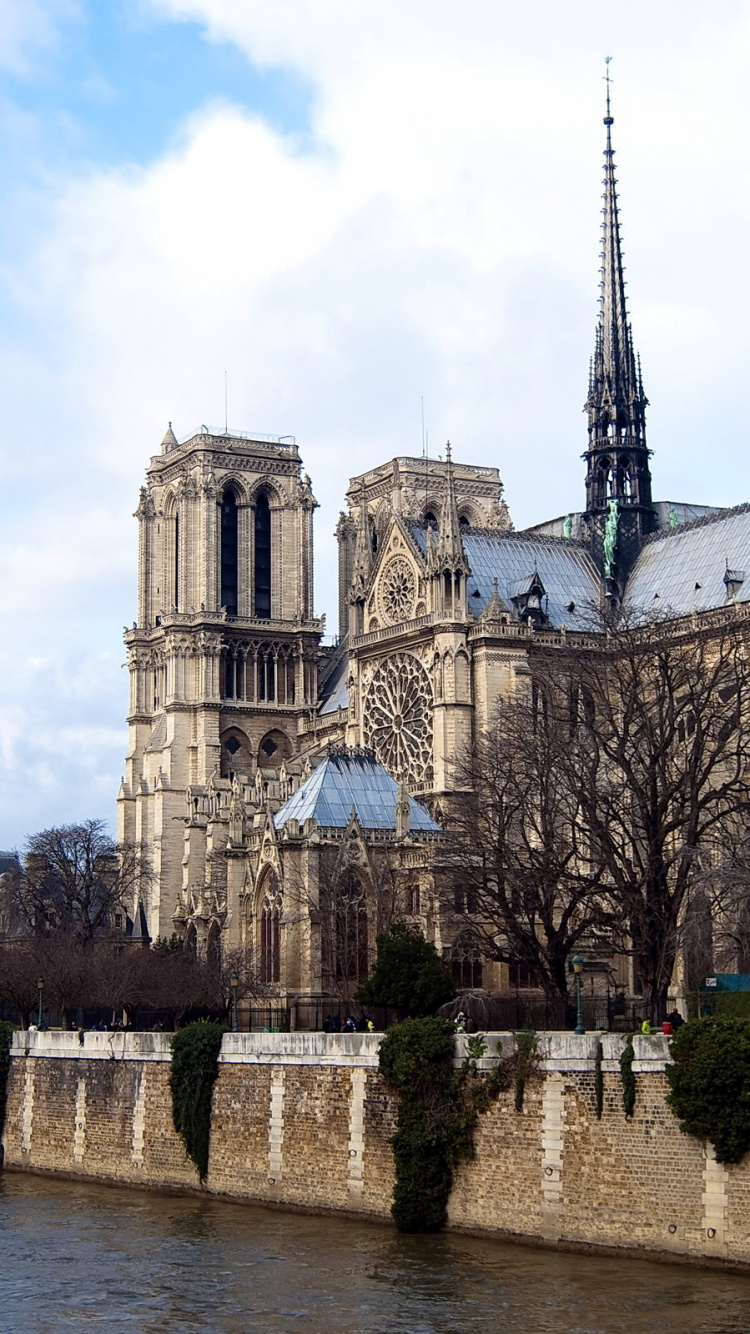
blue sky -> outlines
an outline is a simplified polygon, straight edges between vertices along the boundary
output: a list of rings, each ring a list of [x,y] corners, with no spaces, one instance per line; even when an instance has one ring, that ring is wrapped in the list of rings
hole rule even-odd
[[[229,102],[256,112],[281,131],[303,134],[309,127],[310,88],[296,72],[286,69],[258,69],[231,40],[206,40],[205,25],[197,21],[174,22],[130,0],[82,0],[66,13],[60,13],[53,38],[33,53],[27,67],[6,72],[3,94],[14,110],[35,120],[40,146],[48,165],[73,171],[89,164],[147,164],[183,140],[186,120],[199,107],[212,100]],[[4,151],[12,156],[14,143],[6,141]]]
[[[750,355],[750,175],[748,171],[750,4],[743,0],[612,0],[532,0],[524,6],[502,0],[184,0],[0,0],[0,461],[0,847],[18,845],[35,828],[95,816],[111,820],[126,744],[122,627],[134,618],[136,531],[132,516],[145,467],[171,418],[179,435],[223,419],[224,372],[228,372],[230,427],[296,437],[320,505],[316,520],[316,606],[334,622],[336,599],[333,531],[349,475],[421,446],[421,398],[434,450],[449,436],[459,459],[498,466],[517,527],[578,507],[582,496],[583,402],[596,313],[602,158],[603,57],[613,54],[615,137],[632,320],[643,361],[657,497],[729,505],[750,499],[750,454],[744,392]]]

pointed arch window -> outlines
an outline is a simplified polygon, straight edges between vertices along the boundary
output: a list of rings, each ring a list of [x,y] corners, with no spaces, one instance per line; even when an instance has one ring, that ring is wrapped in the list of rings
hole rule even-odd
[[[355,876],[347,876],[341,885],[332,907],[334,919],[332,924],[333,968],[335,979],[338,984],[366,979],[368,972],[368,919],[364,888]]]
[[[272,876],[268,883],[263,900],[260,917],[260,979],[262,984],[268,985],[280,982],[281,962],[281,931],[282,897],[276,877]]]
[[[220,506],[221,522],[221,594],[220,603],[230,615],[237,615],[239,583],[238,574],[238,510],[236,496],[231,488],[227,488],[223,494]]]
[[[458,989],[474,989],[481,988],[483,984],[483,968],[481,954],[475,937],[465,934],[456,940],[451,950],[451,963],[454,986]]]
[[[180,526],[179,513],[176,512],[174,519],[174,538],[173,555],[174,559],[173,570],[174,596],[173,600],[175,609],[179,611],[180,581]]]
[[[267,495],[262,492],[257,497],[255,509],[255,566],[254,608],[256,617],[270,620],[271,614],[271,517],[269,501]]]

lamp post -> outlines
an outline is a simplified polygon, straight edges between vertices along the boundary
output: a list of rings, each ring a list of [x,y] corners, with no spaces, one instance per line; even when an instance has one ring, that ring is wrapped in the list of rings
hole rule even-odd
[[[583,964],[583,960],[580,955],[575,955],[572,960],[572,964],[574,973],[576,988],[577,1020],[575,1031],[576,1035],[585,1035],[585,1030],[583,1012],[582,978]]]
[[[37,1027],[41,1029],[42,1025],[43,1003],[44,979],[40,977],[37,982],[38,994],[38,1014]]]
[[[232,971],[229,979],[232,992],[231,1029],[235,1033],[238,1029],[237,993],[239,984],[239,977],[236,971]]]

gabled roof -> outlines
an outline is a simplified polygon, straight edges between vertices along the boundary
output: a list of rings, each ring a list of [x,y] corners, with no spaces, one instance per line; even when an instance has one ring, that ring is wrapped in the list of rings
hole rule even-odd
[[[625,589],[623,605],[628,610],[684,615],[723,606],[730,602],[750,602],[750,576],[735,587],[735,597],[729,598],[725,572],[750,571],[750,506],[742,506],[654,536],[641,549]]]
[[[396,831],[396,806],[399,799],[399,785],[375,759],[373,752],[362,750],[333,750],[274,817],[274,826],[280,830],[290,818],[302,822],[313,817],[319,826],[330,828],[346,828],[353,809],[361,827],[366,830],[375,829]],[[423,832],[439,832],[440,828],[422,805],[409,797],[409,830]]]

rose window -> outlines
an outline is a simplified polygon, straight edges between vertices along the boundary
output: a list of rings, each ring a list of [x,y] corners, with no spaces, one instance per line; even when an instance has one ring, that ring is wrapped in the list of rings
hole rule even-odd
[[[390,623],[396,623],[407,619],[412,615],[416,594],[416,578],[411,564],[402,556],[397,556],[389,562],[382,578],[381,587],[381,609],[386,620]]]
[[[379,667],[369,687],[365,701],[364,720],[367,745],[373,746],[378,759],[393,776],[418,784],[423,783],[432,760],[432,691],[427,674],[417,658],[409,653],[394,654]]]

